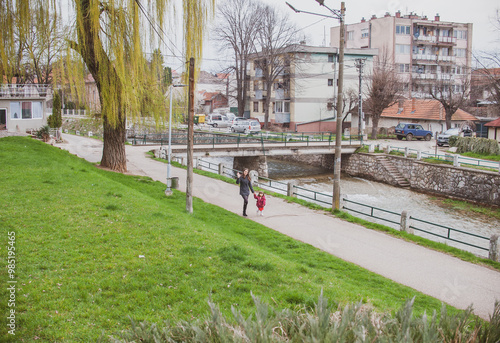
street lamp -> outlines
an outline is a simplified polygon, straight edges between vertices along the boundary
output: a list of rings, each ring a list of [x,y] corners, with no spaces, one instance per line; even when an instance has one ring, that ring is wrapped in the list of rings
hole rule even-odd
[[[168,154],[167,175],[167,188],[164,193],[168,196],[172,194],[171,185],[172,187],[171,168],[171,141],[172,129],[171,131],[172,123],[172,110],[173,92],[173,88],[176,87],[186,87],[186,85],[180,84],[172,84],[170,87],[170,94],[169,115],[169,126],[168,147]]]
[[[287,2],[286,3],[291,9],[297,13],[305,13],[325,17],[337,19],[340,21],[340,35],[339,58],[339,79],[337,99],[337,104],[336,137],[335,152],[334,175],[334,184],[333,191],[332,208],[336,210],[340,209],[340,184],[341,162],[341,152],[342,130],[342,112],[343,90],[344,66],[344,59],[345,31],[344,25],[345,23],[345,3],[341,1],[341,9],[339,10],[332,9],[325,5],[323,0],[316,0],[320,5],[328,9],[331,13],[331,15],[327,15],[316,13],[298,10]]]

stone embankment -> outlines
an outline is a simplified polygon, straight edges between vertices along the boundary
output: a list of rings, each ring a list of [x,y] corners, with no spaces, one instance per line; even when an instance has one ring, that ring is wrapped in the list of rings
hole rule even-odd
[[[500,173],[443,165],[432,164],[405,157],[390,155],[384,155],[408,182],[413,190],[445,196],[454,197],[490,205],[500,206]],[[350,175],[395,185],[398,183],[379,160],[380,154],[357,153],[352,155],[342,163],[344,171]]]

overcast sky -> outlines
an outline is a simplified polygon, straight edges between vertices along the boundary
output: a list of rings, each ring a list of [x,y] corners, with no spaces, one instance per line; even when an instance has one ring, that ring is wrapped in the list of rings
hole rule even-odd
[[[473,1],[455,0],[421,0],[417,1],[399,0],[378,1],[366,0],[346,0],[346,24],[359,22],[362,17],[369,19],[374,14],[381,18],[388,11],[392,16],[399,9],[403,15],[412,12],[421,15],[425,15],[432,20],[438,12],[442,21],[447,21],[465,23],[473,23],[473,51],[491,51],[500,49],[500,31],[494,25],[497,10],[500,10],[500,2],[493,0],[477,0]],[[330,19],[303,13],[295,13],[286,5],[285,1],[277,0],[260,0],[289,14],[290,20],[295,23],[305,36],[308,45],[329,45],[329,27],[338,26],[338,20]],[[204,57],[203,69],[216,72],[223,65],[225,60],[230,58],[209,47],[214,44],[207,39]],[[328,14],[328,10],[320,5],[314,0],[286,0],[298,10]],[[325,0],[325,5],[333,9],[340,9],[340,1]]]

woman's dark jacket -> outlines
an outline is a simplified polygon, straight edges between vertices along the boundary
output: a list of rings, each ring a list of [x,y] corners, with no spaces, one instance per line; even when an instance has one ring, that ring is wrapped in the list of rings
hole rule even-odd
[[[239,194],[243,196],[248,196],[250,192],[249,193],[249,188],[253,194],[254,192],[251,182],[248,178],[245,178],[242,176],[238,178],[236,180],[237,185],[238,184],[240,184],[240,192]]]

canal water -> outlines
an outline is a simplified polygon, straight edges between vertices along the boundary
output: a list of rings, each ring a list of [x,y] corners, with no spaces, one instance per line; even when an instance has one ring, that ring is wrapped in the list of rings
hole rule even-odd
[[[485,238],[489,239],[493,234],[500,234],[500,220],[478,214],[472,214],[451,209],[442,203],[443,198],[389,185],[359,178],[353,178],[343,174],[341,178],[341,196],[349,200],[343,204],[354,211],[347,211],[361,218],[395,228],[399,228],[399,225],[388,221],[366,216],[355,212],[371,213],[371,209],[365,206],[375,207],[374,215],[399,223],[400,216],[382,211],[383,210],[399,214],[403,211],[408,211],[412,218],[411,225],[419,229],[434,233],[431,234],[416,229],[414,234],[448,244],[484,257],[488,257],[488,251],[452,241],[457,240],[488,249],[489,243]],[[333,171],[306,164],[277,160],[268,158],[269,179],[281,181],[273,186],[285,190],[287,181],[295,180],[299,187],[316,192],[317,199],[324,202],[319,205],[330,207],[333,190]],[[232,158],[212,158],[208,160],[212,163],[223,163],[228,167],[232,167]],[[299,193],[311,198],[314,193],[299,189]],[[449,237],[453,240],[443,239],[435,235]],[[484,238],[475,237],[464,233],[476,235]],[[426,222],[438,224],[442,226],[431,225]],[[362,206],[355,203],[366,205]]]

